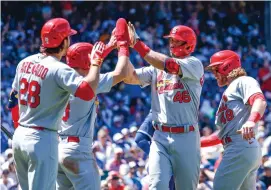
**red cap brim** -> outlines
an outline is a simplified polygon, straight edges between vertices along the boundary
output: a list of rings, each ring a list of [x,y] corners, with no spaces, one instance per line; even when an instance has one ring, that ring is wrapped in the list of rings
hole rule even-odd
[[[205,66],[205,70],[211,70],[212,67],[215,66],[222,64],[224,62],[215,62],[211,64],[206,67]]]
[[[167,38],[174,38],[174,39],[186,42],[187,41],[178,35],[172,34],[170,34],[162,37]]]
[[[77,34],[77,31],[73,29],[71,29],[69,35],[69,36]]]

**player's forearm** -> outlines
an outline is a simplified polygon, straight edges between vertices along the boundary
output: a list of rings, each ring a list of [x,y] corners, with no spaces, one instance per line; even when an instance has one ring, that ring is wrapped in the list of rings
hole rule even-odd
[[[201,141],[201,147],[206,147],[213,146],[217,145],[221,143],[221,141],[218,136],[217,133],[213,133],[213,134],[207,137],[201,137],[200,143]]]
[[[154,51],[149,48],[143,41],[139,40],[138,40],[134,46],[133,48],[139,53],[142,58],[143,58],[150,64],[156,68],[162,70],[164,70],[164,66],[165,60],[169,57],[165,55]]]
[[[137,75],[135,71],[135,69],[131,62],[129,62],[129,64],[127,66],[127,76],[124,80],[125,83],[127,84],[140,85],[140,82]]]
[[[144,58],[146,61],[154,67],[161,70],[164,70],[164,66],[165,60],[169,57],[165,55],[154,51],[152,49]]]
[[[253,104],[252,107],[250,116],[248,120],[256,122],[262,117],[265,111],[267,104],[265,100],[260,99],[256,99]]]
[[[85,76],[84,80],[89,84],[93,91],[94,92],[95,92],[99,82],[100,67],[96,65],[92,65],[87,76]]]
[[[113,86],[122,81],[128,76],[128,72],[127,67],[129,60],[130,59],[126,56],[120,56],[118,60],[118,62],[114,71],[113,72]]]

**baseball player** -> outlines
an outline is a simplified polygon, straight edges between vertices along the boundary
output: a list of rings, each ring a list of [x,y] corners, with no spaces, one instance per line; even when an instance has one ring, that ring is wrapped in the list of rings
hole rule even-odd
[[[219,87],[228,86],[224,92],[217,111],[215,123],[220,129],[219,133],[201,139],[201,146],[203,147],[215,145],[221,142],[224,147],[224,153],[220,164],[216,172],[214,180],[214,190],[256,190],[256,179],[257,171],[259,167],[261,158],[261,151],[260,146],[255,138],[255,135],[257,131],[257,123],[264,113],[266,106],[266,102],[259,85],[257,81],[251,77],[247,76],[245,70],[241,67],[241,63],[239,55],[232,51],[228,50],[224,50],[216,53],[210,58],[210,64],[207,68],[207,70],[211,70],[215,77]]]
[[[101,42],[96,44],[91,56],[92,64],[89,74],[84,77],[79,76],[75,70],[59,61],[65,55],[70,44],[70,36],[78,33],[70,27],[68,21],[62,18],[55,18],[46,22],[42,28],[41,33],[42,44],[40,53],[30,56],[24,59],[18,64],[15,77],[12,85],[13,91],[11,95],[18,93],[18,104],[19,116],[18,127],[15,131],[12,144],[16,166],[16,170],[21,188],[25,190],[31,189],[36,190],[48,190],[55,189],[57,175],[58,151],[58,144],[57,131],[70,95],[71,94],[86,101],[90,101],[94,98],[97,84],[99,80],[99,69],[102,62],[102,56],[105,45]]]
[[[176,189],[196,189],[198,184],[200,168],[200,139],[198,125],[198,112],[203,81],[203,66],[200,60],[190,55],[194,51],[196,44],[196,36],[194,32],[191,28],[184,26],[176,26],[171,30],[169,35],[164,37],[169,38],[170,56],[158,53],[152,50],[139,39],[134,29],[133,25],[129,23],[129,27],[131,42],[131,46],[152,66],[140,68],[135,70],[129,67],[129,78],[125,79],[125,83],[141,85],[143,87],[151,85],[152,105],[151,104],[153,125],[155,129],[152,143],[150,148],[149,161],[150,189],[159,189],[163,190],[168,189],[170,179],[173,173]]]
[[[155,130],[152,125],[152,115],[151,110],[150,112],[141,125],[136,134],[135,141],[140,148],[148,155],[149,155],[150,147],[153,135]],[[169,188],[170,190],[174,190],[175,188],[174,180],[173,176],[172,176],[169,183]]]
[[[73,188],[77,190],[100,190],[100,177],[94,156],[91,149],[91,146],[93,142],[94,124],[96,119],[98,102],[96,95],[102,93],[109,92],[112,87],[123,80],[126,76],[126,65],[128,64],[129,56],[129,37],[127,24],[124,19],[119,19],[116,24],[116,28],[107,47],[110,50],[105,52],[109,53],[113,49],[116,43],[119,49],[118,56],[118,62],[114,71],[105,74],[101,74],[95,97],[92,101],[87,102],[71,95],[65,113],[59,133],[60,138],[59,149],[59,164],[57,182],[57,189],[64,190]],[[67,64],[76,70],[79,74],[85,76],[88,72],[90,63],[87,58],[92,49],[92,45],[88,43],[77,43],[68,48],[67,59]]]

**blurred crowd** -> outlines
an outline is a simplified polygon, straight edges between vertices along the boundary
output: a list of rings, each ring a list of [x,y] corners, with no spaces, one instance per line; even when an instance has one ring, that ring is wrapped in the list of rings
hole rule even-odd
[[[1,2],[2,7],[1,20],[1,124],[13,132],[11,114],[7,108],[9,94],[18,62],[25,57],[38,52],[41,43],[40,36],[41,26],[49,19],[55,17],[63,17],[68,19],[72,27],[77,30],[78,34],[72,37],[72,43],[83,41],[93,43],[99,40],[107,42],[118,18],[123,17],[133,23],[141,39],[153,49],[164,54],[168,54],[168,41],[162,37],[168,33],[173,26],[181,24],[189,26],[196,32],[198,39],[196,50],[193,55],[200,59],[204,66],[208,65],[209,59],[212,54],[223,49],[230,49],[235,51],[242,57],[242,65],[246,70],[248,74],[258,80],[265,95],[268,105],[263,119],[259,124],[257,138],[262,147],[262,162],[258,172],[257,190],[271,189],[271,61],[271,55],[266,49],[263,33],[264,13],[264,2],[179,2],[102,2],[66,1],[58,2],[54,1],[34,2],[6,2]],[[150,110],[151,98],[149,87],[142,89],[137,86],[119,84],[108,93],[99,95],[99,110],[95,130],[95,141],[93,149],[102,178],[102,190],[116,190],[133,190],[148,189],[147,161],[148,157],[135,145],[134,138],[137,130]],[[199,124],[202,136],[208,136],[217,129],[214,124],[215,114],[223,89],[218,89],[214,76],[210,73],[205,73],[205,81],[202,92],[199,116]],[[202,148],[202,160],[199,187],[200,190],[207,190],[212,189],[212,181],[216,170],[219,164],[224,149],[220,146]],[[0,165],[1,176],[0,183],[1,189],[10,189],[18,183],[14,169],[13,155],[10,142],[1,131],[1,148]],[[102,69],[102,73],[113,70],[117,61],[117,54],[115,50],[105,59]],[[148,65],[135,51],[131,50],[130,59],[136,68]]]

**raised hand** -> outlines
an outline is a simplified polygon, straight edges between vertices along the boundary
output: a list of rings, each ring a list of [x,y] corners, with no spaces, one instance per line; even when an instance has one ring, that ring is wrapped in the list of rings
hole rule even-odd
[[[114,33],[116,37],[117,41],[117,45],[118,47],[123,46],[129,46],[129,40],[130,42],[128,28],[126,20],[122,18],[120,18],[119,20],[118,18],[116,25],[116,29]]]
[[[117,47],[117,39],[115,35],[116,28],[113,29],[109,42],[106,44],[106,47],[110,47],[114,49]]]
[[[106,44],[105,49],[102,56],[103,60],[106,56],[107,58],[107,56],[113,49],[117,48],[117,40],[115,35],[114,34],[115,28],[112,32],[112,34],[108,43]]]
[[[102,42],[96,42],[93,47],[92,51],[90,55],[91,65],[96,65],[101,66],[101,65],[103,61],[103,55],[105,47],[105,44]]]
[[[139,39],[140,39],[138,35],[135,30],[134,26],[130,21],[128,24],[128,29],[130,40],[130,47],[134,47],[134,46]]]

